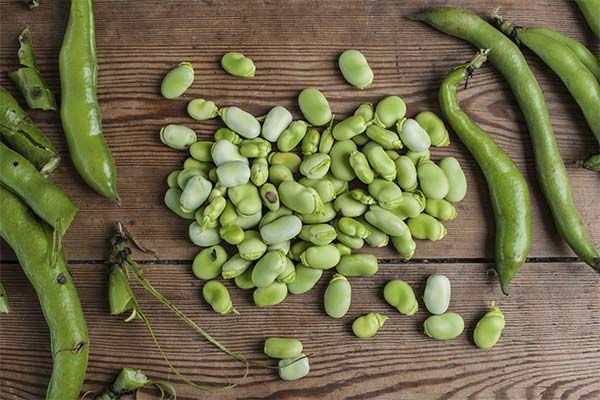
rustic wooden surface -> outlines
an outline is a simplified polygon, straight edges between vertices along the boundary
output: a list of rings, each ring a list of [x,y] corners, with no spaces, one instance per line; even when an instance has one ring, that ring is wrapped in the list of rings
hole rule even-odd
[[[65,158],[52,178],[82,209],[66,237],[66,249],[89,323],[92,347],[85,390],[99,390],[123,365],[144,369],[152,378],[172,378],[139,322],[127,324],[109,316],[104,296],[107,237],[115,220],[124,220],[166,261],[144,265],[156,285],[226,345],[262,361],[261,341],[269,335],[293,335],[302,338],[311,357],[311,374],[294,384],[280,381],[271,370],[254,369],[238,388],[215,395],[200,395],[177,383],[180,398],[362,399],[501,398],[511,399],[600,398],[600,278],[576,259],[558,235],[536,184],[531,147],[523,120],[504,81],[491,66],[483,67],[459,95],[465,110],[508,151],[530,182],[533,202],[534,239],[529,262],[515,281],[509,298],[502,297],[491,274],[494,225],[483,176],[455,135],[449,148],[433,150],[434,158],[456,155],[466,170],[470,186],[466,200],[458,205],[459,219],[448,224],[449,235],[439,243],[419,242],[414,262],[400,264],[391,250],[374,251],[385,262],[375,277],[353,281],[353,305],[348,316],[339,322],[323,315],[321,299],[325,279],[309,294],[294,297],[268,310],[253,308],[248,293],[232,291],[240,316],[215,316],[200,299],[201,283],[191,276],[189,264],[197,249],[187,241],[187,224],[169,213],[162,204],[166,174],[179,167],[186,155],[164,147],[157,138],[160,127],[168,123],[186,123],[205,136],[214,130],[216,123],[193,123],[185,114],[186,101],[195,97],[211,98],[221,105],[237,105],[259,115],[278,103],[299,115],[295,98],[302,87],[319,86],[327,96],[335,114],[349,114],[357,104],[395,93],[405,98],[410,116],[422,110],[437,110],[437,88],[447,68],[472,57],[474,47],[403,17],[431,5],[449,4],[467,6],[484,16],[499,4],[504,15],[523,25],[540,25],[558,29],[585,43],[598,54],[600,50],[572,1],[306,1],[95,1],[100,96],[106,137],[118,164],[118,188],[124,203],[120,208],[92,193],[75,173],[68,158],[58,115],[45,112],[31,113]],[[0,276],[9,293],[13,313],[0,317],[0,399],[41,399],[50,374],[49,337],[34,294],[7,247],[2,245]],[[595,243],[600,246],[600,175],[573,167],[572,163],[598,148],[579,111],[560,81],[530,53],[525,52],[546,96],[561,153],[567,163],[579,210]],[[0,84],[17,94],[5,74],[17,66],[17,36],[24,26],[31,26],[38,63],[51,88],[58,94],[58,56],[69,3],[42,0],[40,8],[30,12],[15,0],[0,0]],[[447,273],[453,284],[452,309],[464,315],[468,333],[449,343],[433,342],[420,333],[425,311],[412,318],[398,315],[382,300],[382,285],[395,276],[413,283],[419,294],[428,273]],[[145,295],[141,296],[160,337],[180,369],[201,383],[223,384],[240,376],[241,367],[212,349]],[[504,337],[493,351],[478,351],[468,339],[475,323],[492,300],[498,300],[508,319]],[[357,92],[344,82],[336,67],[337,54],[349,47],[362,49],[376,74],[370,89]],[[168,101],[161,98],[158,89],[162,75],[182,59],[194,63],[197,78],[184,99]],[[376,339],[364,341],[353,338],[349,326],[354,316],[373,310],[393,315]],[[257,76],[249,81],[229,77],[218,67],[221,54],[231,50],[246,52],[257,64]]]

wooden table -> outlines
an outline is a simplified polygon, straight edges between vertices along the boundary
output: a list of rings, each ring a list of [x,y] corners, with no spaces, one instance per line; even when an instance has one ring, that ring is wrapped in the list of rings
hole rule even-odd
[[[447,69],[472,57],[475,48],[404,17],[427,6],[450,3],[469,7],[484,16],[500,4],[505,15],[524,25],[540,25],[558,29],[587,44],[598,54],[600,49],[572,1],[343,1],[100,1],[95,2],[100,97],[106,137],[118,165],[118,186],[123,202],[120,208],[90,191],[75,172],[67,154],[58,114],[32,111],[33,119],[50,137],[65,159],[51,177],[82,209],[65,238],[66,251],[89,324],[91,347],[90,361],[84,390],[99,390],[124,366],[140,368],[153,378],[174,379],[180,399],[210,398],[215,399],[427,399],[440,398],[515,399],[600,399],[600,277],[578,260],[559,237],[536,183],[531,146],[523,119],[503,78],[489,65],[482,68],[459,95],[464,108],[511,155],[528,180],[532,191],[534,238],[529,261],[512,285],[510,298],[501,294],[492,271],[494,222],[483,176],[455,135],[449,148],[432,150],[434,159],[454,155],[464,165],[470,186],[466,199],[458,205],[459,218],[447,224],[448,235],[442,242],[419,242],[414,259],[404,263],[389,249],[373,251],[380,259],[380,272],[372,278],[352,279],[354,301],[348,315],[339,321],[327,317],[321,309],[325,278],[308,295],[290,296],[283,304],[267,309],[254,308],[249,292],[231,291],[240,316],[216,316],[201,299],[202,282],[194,278],[189,264],[198,249],[187,240],[187,225],[163,207],[166,174],[179,167],[186,154],[165,148],[158,139],[159,128],[169,123],[186,123],[206,138],[217,123],[194,123],[185,114],[187,100],[202,96],[223,105],[237,105],[258,115],[279,103],[300,116],[295,99],[300,88],[317,85],[326,94],[336,115],[349,115],[357,104],[394,93],[405,98],[410,116],[422,110],[438,111],[437,88]],[[159,251],[161,262],[136,253],[151,281],[196,321],[227,346],[264,362],[261,346],[267,336],[286,335],[301,337],[310,356],[311,372],[307,378],[291,383],[281,381],[272,370],[253,368],[247,379],[234,389],[213,395],[199,394],[177,380],[159,356],[140,321],[127,324],[108,314],[105,277],[109,235],[115,220],[124,220],[144,244]],[[3,247],[0,279],[9,291],[12,313],[0,316],[0,398],[5,399],[42,399],[50,373],[49,335],[34,293],[10,251]],[[561,153],[568,167],[578,207],[594,242],[600,247],[600,174],[575,168],[572,163],[598,148],[579,110],[559,80],[530,53],[525,52],[546,96]],[[14,0],[0,0],[0,83],[16,94],[5,74],[17,66],[17,34],[27,25],[31,26],[38,63],[51,88],[58,94],[58,54],[66,22],[68,3],[42,0],[39,8],[31,11]],[[426,277],[432,273],[445,273],[454,285],[451,309],[464,315],[466,333],[451,342],[436,342],[422,335],[423,309],[414,317],[400,316],[382,300],[382,287],[390,278],[405,278],[421,296]],[[239,364],[217,352],[143,292],[138,293],[166,350],[184,374],[203,384],[233,383],[243,372]],[[369,90],[357,91],[344,82],[336,66],[338,53],[347,48],[362,49],[375,73],[375,82]],[[477,349],[470,338],[475,324],[493,300],[498,301],[508,322],[500,343],[491,352]],[[184,98],[171,101],[160,98],[159,85],[165,72],[184,59],[196,67],[196,80]],[[219,65],[220,55],[233,49],[250,55],[257,65],[257,77],[245,81],[226,75]],[[349,328],[354,317],[369,311],[386,312],[391,318],[374,340],[357,340]]]

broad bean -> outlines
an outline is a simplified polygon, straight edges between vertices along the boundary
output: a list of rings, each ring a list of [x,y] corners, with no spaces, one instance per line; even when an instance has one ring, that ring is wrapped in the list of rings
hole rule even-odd
[[[202,170],[198,168],[188,168],[181,171],[181,172],[177,177],[177,183],[180,189],[184,189],[189,179],[194,176],[199,175],[204,176],[202,177],[207,178],[207,174]]]
[[[287,256],[289,252],[291,245],[291,240],[286,240],[286,241],[275,243],[268,246],[267,251],[279,251],[283,253],[283,254]],[[283,282],[286,283],[288,282]]]
[[[363,115],[353,115],[348,117],[335,125],[333,128],[332,132],[334,139],[339,141],[351,139],[356,136],[363,133],[367,128],[368,124],[362,116]]]
[[[254,283],[253,285],[251,277],[253,269],[252,268],[248,268],[244,273],[234,278],[234,282],[237,287],[244,290],[255,288]]]
[[[461,201],[465,197],[467,190],[467,182],[466,177],[458,161],[453,157],[446,157],[439,161],[439,166],[442,170],[447,178],[449,185],[449,189],[445,199],[453,203]]]
[[[240,154],[238,146],[234,144],[227,140],[218,140],[212,145],[211,152],[211,156],[212,160],[217,167],[229,162],[238,161],[248,164],[248,159]]]
[[[242,138],[236,133],[232,130],[228,128],[223,127],[216,130],[213,136],[213,137],[215,141],[224,140],[226,140],[237,146],[241,144],[242,140]]]
[[[439,340],[447,340],[454,339],[462,333],[464,329],[464,322],[461,316],[452,312],[448,312],[441,315],[432,315],[424,321],[424,333],[431,338]]]
[[[444,199],[432,200],[434,199],[429,199],[426,201],[425,212],[430,215],[441,221],[447,221],[456,218],[457,214],[456,208],[448,201]]]
[[[299,217],[292,215],[287,216],[283,216],[270,223],[263,225],[260,229],[261,236],[265,244],[269,245],[293,239],[299,234],[302,228],[302,222]]]
[[[313,155],[317,153],[320,139],[320,134],[318,130],[314,129],[307,130],[307,132],[302,141],[301,147],[301,151],[304,157]]]
[[[305,157],[300,165],[299,169],[301,174],[310,179],[318,179],[323,177],[329,170],[331,163],[331,157],[327,154],[321,153],[317,153],[312,155]]]
[[[344,234],[348,236],[355,237],[363,239],[367,237],[371,232],[361,222],[350,217],[341,217],[337,222],[338,229]]]
[[[294,153],[290,152],[274,152],[269,155],[268,159],[269,165],[277,165],[281,164],[285,166],[293,173],[299,172],[299,167],[302,161],[301,157]]]
[[[366,144],[362,149],[362,150],[374,171],[384,179],[391,181],[396,178],[396,167],[394,161],[389,157],[381,146],[371,141]]]
[[[362,183],[369,184],[373,181],[374,177],[374,173],[370,166],[366,156],[361,152],[356,150],[349,154],[349,163],[356,176]]]
[[[416,189],[418,185],[417,172],[415,164],[406,156],[398,156],[394,161],[396,168],[397,173],[396,180],[398,184],[403,190],[408,191],[412,191]]]
[[[249,139],[258,137],[261,131],[261,127],[259,121],[251,114],[237,107],[226,107],[220,109],[219,113],[226,126],[243,137]]]
[[[216,246],[207,247],[201,250],[195,257],[193,261],[192,268],[193,273],[198,279],[209,280],[216,278],[221,274],[223,264],[227,261],[228,255],[225,249],[219,245],[214,245]]]
[[[267,245],[263,241],[258,231],[249,230],[245,232],[244,240],[237,245],[238,254],[242,258],[246,260],[253,261],[258,259],[264,255],[267,250]]]
[[[371,85],[373,78],[373,72],[368,63],[366,58],[360,51],[352,49],[343,51],[338,60],[338,64],[344,78],[348,83],[359,89],[364,89]]]
[[[323,177],[323,178],[328,180],[329,181],[333,184],[336,196],[348,191],[348,181],[342,180],[337,178],[330,172]]]
[[[207,120],[212,119],[218,116],[218,108],[216,104],[212,101],[200,98],[192,100],[188,103],[187,108],[188,115],[192,118],[198,121],[203,121]]]
[[[194,79],[194,70],[191,63],[187,62],[181,62],[177,67],[169,71],[162,80],[161,87],[161,95],[167,99],[173,99],[182,95],[191,85]]]
[[[361,249],[364,245],[364,239],[357,237],[347,235],[340,230],[336,221],[332,223],[336,231],[336,238],[339,243],[336,243],[336,245],[341,243],[343,245],[347,248],[351,249]],[[339,248],[337,245],[338,249],[339,252]],[[341,252],[340,255],[341,257]]]
[[[321,277],[323,273],[323,270],[312,268],[300,264],[296,266],[296,276],[293,282],[287,284],[289,292],[293,294],[300,294],[305,293],[312,289]]]
[[[287,284],[291,283],[295,280],[296,276],[296,272],[295,267],[291,259],[285,256],[285,264],[283,269],[281,273],[277,276],[276,281]],[[287,241],[289,247],[289,240],[288,242]]]
[[[325,96],[316,88],[306,88],[301,91],[298,97],[299,108],[306,119],[312,126],[322,126],[328,123],[332,119],[332,115],[329,104]]]
[[[191,220],[195,219],[193,212],[185,212],[181,210],[179,201],[181,197],[182,191],[177,188],[169,188],[165,193],[164,198],[164,202],[167,207],[174,213],[183,218]]]
[[[241,215],[236,218],[235,222],[242,230],[251,229],[258,225],[262,218],[262,206],[260,210],[254,214],[246,216]]]
[[[412,192],[403,192],[403,203],[395,209],[389,211],[391,211],[402,219],[411,218],[416,217],[423,212],[426,206],[426,200],[427,200],[422,192],[418,190]]]
[[[326,223],[332,221],[337,215],[335,210],[331,202],[324,204],[323,211],[317,211],[313,213],[304,214],[300,214],[299,217],[304,224],[313,224]]]
[[[406,113],[406,105],[402,99],[397,96],[389,96],[382,99],[377,105],[375,109],[374,123],[385,128],[389,128],[404,117]]]
[[[271,337],[265,340],[263,350],[264,354],[272,358],[282,359],[298,357],[302,353],[303,347],[302,343],[300,340],[293,338],[275,337]]]
[[[368,210],[368,206],[359,201],[355,200],[350,192],[347,192],[342,194],[335,199],[333,207],[339,213],[343,216],[350,217],[357,217],[362,215]]]
[[[256,306],[261,307],[266,307],[278,304],[282,302],[286,298],[287,294],[287,285],[283,283],[279,282],[274,282],[266,287],[258,287],[253,293],[253,299]]]
[[[333,184],[330,180],[324,178],[316,179],[312,179],[304,177],[298,181],[301,185],[314,188],[317,192],[323,203],[327,203],[335,199],[336,195],[335,188]]]
[[[286,262],[286,257],[281,251],[270,251],[261,257],[257,262],[254,267],[252,275],[252,283],[258,288],[263,288],[272,284],[280,273],[284,270]]]
[[[235,186],[228,189],[228,195],[229,199],[236,209],[237,214],[241,216],[246,216],[253,215],[260,211],[261,211],[262,204],[258,189],[252,183],[247,183]]]
[[[403,119],[397,123],[397,130],[402,141],[405,146],[412,151],[417,152],[422,152],[429,149],[431,145],[431,139],[425,130],[420,126],[416,120],[412,119]]]
[[[291,381],[300,379],[304,377],[309,373],[310,369],[308,357],[304,356],[306,355],[302,353],[297,357],[280,360],[278,364],[280,378],[287,381]]]
[[[444,172],[440,167],[430,160],[421,159],[417,167],[417,174],[421,190],[428,199],[442,199],[446,197],[449,192],[449,182]]]
[[[344,244],[338,242],[333,245],[338,249],[341,257],[349,255],[352,253],[352,249]]]
[[[277,141],[277,145],[278,149],[282,152],[288,152],[292,150],[302,141],[306,134],[308,126],[307,122],[300,120],[292,121],[286,129],[282,132]]]
[[[218,219],[225,208],[226,204],[226,199],[221,196],[213,199],[203,210],[201,214],[201,218],[202,219],[198,220],[198,214],[195,215],[197,220],[202,228],[209,227],[216,227],[218,223]]]
[[[348,312],[351,301],[351,286],[347,279],[342,274],[334,274],[327,287],[324,294],[324,305],[325,311],[331,318],[341,318]]]
[[[293,214],[292,210],[291,210],[284,206],[280,206],[277,210],[273,210],[268,212],[264,215],[260,221],[259,225],[259,229],[263,227],[263,226],[272,222],[283,216],[289,215]]]
[[[242,53],[238,52],[229,52],[224,54],[221,60],[221,65],[226,72],[233,76],[245,78],[250,78],[255,76],[256,68],[253,61]]]
[[[221,274],[223,279],[230,279],[235,278],[241,275],[248,270],[252,263],[252,261],[244,258],[238,253],[233,256],[222,265]]]
[[[371,312],[357,318],[353,321],[352,328],[353,333],[359,338],[370,338],[376,335],[378,331],[384,324],[388,317],[383,314]]]
[[[269,177],[269,167],[266,158],[263,157],[259,158],[255,158],[250,169],[250,180],[255,186],[259,187],[265,184]]]
[[[409,230],[408,232],[400,236],[392,236],[391,238],[392,244],[397,253],[401,256],[406,260],[410,260],[413,256],[416,249],[416,244]]]
[[[169,188],[178,188],[177,179],[179,175],[181,172],[181,170],[175,170],[168,174],[166,181]]]
[[[212,189],[212,183],[200,175],[196,175],[188,179],[180,198],[180,207],[183,212],[192,212],[202,205],[207,199]]]
[[[429,160],[430,158],[430,152],[428,148],[427,150],[426,150],[422,152],[416,152],[409,150],[405,153],[405,156],[409,158],[413,163],[416,167],[418,165],[421,160]]]
[[[232,204],[230,200],[226,200],[226,205],[219,218],[219,222],[221,226],[225,226],[236,223],[238,216],[238,215],[233,204]]]
[[[271,143],[263,138],[258,137],[251,139],[243,139],[239,148],[240,154],[245,157],[250,158],[266,157],[271,151]]]
[[[184,160],[183,167],[183,169],[190,169],[188,168],[200,169],[204,174],[205,176],[210,170],[210,169],[214,167],[214,165],[211,160],[211,162],[202,162],[197,160],[192,157],[189,157]]]
[[[323,270],[330,269],[336,266],[340,260],[339,250],[333,244],[326,244],[328,245],[312,246],[307,248],[300,256],[300,260],[302,264],[312,268],[321,269]]]
[[[293,172],[283,164],[276,164],[269,167],[269,181],[278,187],[283,181],[294,181]]]
[[[401,149],[403,148],[403,144],[398,135],[394,132],[384,128],[377,125],[370,125],[366,130],[366,134],[370,140],[375,142],[381,146],[386,150]]]
[[[244,240],[245,234],[241,227],[236,224],[232,224],[228,225],[219,227],[219,234],[223,240],[232,245],[236,245],[240,243]]]
[[[360,217],[359,220],[371,233],[364,239],[370,247],[376,248],[388,246],[387,245],[389,242],[389,235],[380,230],[372,225],[368,223],[364,217]]]
[[[442,120],[435,113],[428,111],[423,111],[416,115],[415,120],[428,134],[432,145],[438,147],[445,147],[450,144],[449,135],[447,130]]]
[[[376,257],[371,254],[354,254],[341,257],[339,262],[336,267],[337,272],[345,276],[355,276],[366,277],[374,275],[378,270],[378,262]]]
[[[335,142],[330,152],[331,160],[331,172],[335,178],[345,181],[352,181],[356,176],[353,169],[350,164],[350,155],[357,150],[356,144],[350,140],[343,140]]]
[[[384,297],[387,303],[398,310],[401,314],[408,315],[414,315],[418,310],[418,302],[411,286],[403,280],[398,279],[387,282],[384,288]]]
[[[478,321],[473,334],[474,341],[477,347],[483,349],[489,349],[496,345],[501,335],[505,325],[505,319],[503,314],[499,307],[493,302],[491,309]]]
[[[174,149],[179,150],[184,150],[189,148],[192,144],[196,142],[197,138],[196,133],[190,128],[182,125],[170,124],[160,129],[160,139],[162,143]]]
[[[416,217],[408,219],[407,224],[412,236],[416,239],[425,239],[433,241],[440,240],[446,236],[447,230],[441,222],[428,214],[422,213]]]
[[[300,241],[297,241],[292,245],[291,246],[289,254],[290,259],[297,261],[301,260],[300,259],[300,256],[307,248],[312,246],[313,244],[309,242],[302,240],[298,240]]]
[[[402,219],[390,211],[373,204],[365,214],[365,219],[371,224],[385,233],[391,236],[402,236],[406,235],[409,229]]]
[[[319,143],[318,152],[324,153],[328,154],[330,152],[333,145],[335,141],[333,137],[332,131],[333,117],[328,127],[324,129],[321,134]]]
[[[375,198],[381,207],[390,210],[399,207],[403,202],[403,194],[401,189],[393,182],[377,178],[372,181],[368,186],[369,193]]]
[[[352,198],[357,201],[361,202],[362,204],[369,205],[377,204],[377,200],[372,196],[362,189],[360,188],[355,188],[357,189],[353,189],[349,192]]]
[[[370,139],[366,134],[365,132],[362,133],[357,135],[353,137],[352,138],[351,140],[358,146],[362,146],[369,142],[371,140]]]
[[[278,189],[280,197],[280,201],[288,208],[300,214],[309,214],[324,211],[324,205],[315,189],[307,187],[293,181],[284,181],[279,185]]]
[[[300,231],[299,236],[302,240],[310,242],[316,245],[325,245],[330,243],[337,237],[335,229],[332,225],[326,224],[314,224],[312,225],[304,225]]]
[[[285,107],[277,106],[270,110],[267,114],[262,126],[262,136],[270,142],[276,142],[284,130],[288,128],[293,119],[292,115]]]
[[[356,110],[355,109],[354,115],[361,115],[365,121],[370,122],[373,120],[374,116],[375,113],[373,104],[369,102],[365,103],[363,103],[359,105]]]
[[[444,275],[435,274],[428,277],[425,288],[423,298],[425,306],[430,313],[439,315],[445,313],[447,310],[450,302],[451,294],[451,285],[449,279]]]
[[[276,187],[271,183],[266,183],[262,185],[259,192],[263,203],[268,209],[272,211],[279,209],[280,205],[279,195]]]
[[[232,303],[231,298],[227,289],[221,282],[214,280],[210,280],[204,284],[202,291],[204,299],[212,308],[216,312],[222,315],[232,313],[237,313]]]

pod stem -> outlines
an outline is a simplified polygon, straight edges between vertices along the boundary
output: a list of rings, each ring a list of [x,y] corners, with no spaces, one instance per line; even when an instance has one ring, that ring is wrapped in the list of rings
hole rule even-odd
[[[505,20],[503,16],[499,14],[500,7],[497,7],[491,14],[489,19],[494,27],[495,27],[503,33],[519,46],[520,42],[517,33],[518,29],[522,29],[523,27],[514,24],[506,20]]]

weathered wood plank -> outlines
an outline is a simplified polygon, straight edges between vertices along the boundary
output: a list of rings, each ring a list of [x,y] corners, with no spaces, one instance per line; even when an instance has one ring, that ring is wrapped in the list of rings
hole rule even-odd
[[[213,313],[200,297],[202,282],[194,278],[188,265],[144,265],[148,278],[181,309],[226,345],[258,361],[268,361],[262,354],[262,342],[266,337],[278,335],[296,336],[304,342],[306,352],[310,353],[311,371],[307,378],[291,383],[280,381],[273,371],[253,368],[248,378],[235,389],[210,396],[211,399],[321,399],[433,399],[495,398],[566,399],[595,398],[600,392],[600,339],[597,334],[600,329],[600,282],[589,268],[573,263],[526,265],[514,283],[509,298],[501,295],[493,277],[487,271],[491,264],[464,264],[381,264],[379,273],[369,278],[351,278],[353,303],[347,316],[339,320],[328,318],[322,310],[322,294],[330,273],[325,273],[317,287],[307,294],[288,297],[281,305],[260,310],[251,303],[251,293],[232,287],[231,294],[240,316],[220,316]],[[71,268],[83,303],[91,334],[91,355],[85,390],[97,390],[109,381],[120,367],[127,366],[144,369],[151,377],[174,380],[181,399],[209,398],[189,389],[170,374],[139,321],[127,324],[108,314],[105,296],[105,271],[102,265],[73,264]],[[12,313],[2,317],[0,328],[0,392],[5,399],[28,399],[42,397],[48,380],[51,363],[48,344],[49,337],[33,291],[16,264],[4,264],[0,272],[11,299]],[[167,314],[166,309],[136,287],[140,300],[167,352],[184,373],[203,384],[226,384],[230,378],[234,383],[243,371],[237,363],[217,353],[179,321]],[[427,314],[423,307],[414,317],[402,316],[384,302],[381,289],[389,279],[400,278],[412,284],[418,297],[422,295],[425,279],[430,273],[445,273],[453,283],[450,309],[464,316],[467,330],[458,339],[448,342],[436,342],[423,335],[421,325]],[[498,301],[506,317],[507,325],[500,343],[491,351],[477,350],[470,339],[475,324],[493,300]],[[378,335],[369,341],[353,338],[350,327],[353,318],[370,311],[385,312],[390,318]]]

